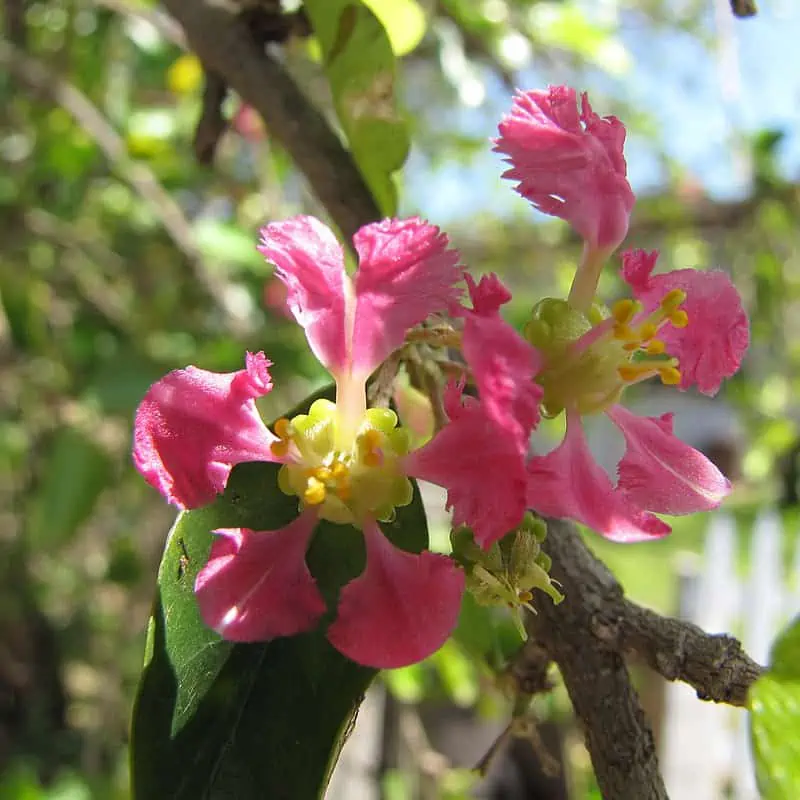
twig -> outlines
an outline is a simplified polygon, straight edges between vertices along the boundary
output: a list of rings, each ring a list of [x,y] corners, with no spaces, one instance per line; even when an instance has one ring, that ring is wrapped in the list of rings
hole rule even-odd
[[[744,18],[754,16],[757,12],[757,6],[755,0],[730,0],[731,9],[735,17]]]
[[[222,113],[222,106],[227,95],[227,87],[223,79],[212,71],[204,69],[205,84],[202,99],[202,107],[201,114],[196,127],[193,142],[194,153],[199,163],[207,165],[212,163],[220,140],[228,125]]]
[[[261,115],[271,134],[287,151],[308,180],[314,192],[348,242],[361,226],[380,218],[380,212],[353,160],[323,117],[298,88],[281,65],[253,36],[245,22],[237,16],[235,10],[209,0],[164,0],[164,4],[183,28],[189,44],[206,68],[218,74],[241,98]]]
[[[0,62],[17,80],[56,103],[66,110],[103,152],[112,168],[135,189],[143,200],[150,205],[167,233],[193,269],[196,279],[205,289],[208,295],[220,304],[224,302],[225,286],[205,264],[193,237],[191,227],[179,205],[161,185],[149,167],[130,158],[124,140],[103,115],[77,87],[63,80],[42,62],[26,55],[18,48],[6,41],[0,40]]]

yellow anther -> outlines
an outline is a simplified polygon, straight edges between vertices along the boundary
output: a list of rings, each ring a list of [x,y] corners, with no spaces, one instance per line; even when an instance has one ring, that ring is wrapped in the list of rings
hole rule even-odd
[[[640,342],[636,341],[631,341],[623,345],[623,350],[627,352],[632,352],[638,350],[640,346]]]
[[[648,344],[646,349],[647,355],[659,355],[665,353],[665,344],[662,340],[656,339],[652,339]]]
[[[530,602],[533,598],[533,594],[528,590],[519,592],[518,596],[520,603],[526,603]]]
[[[668,385],[676,385],[680,383],[681,379],[681,372],[675,367],[670,366],[659,369],[659,375],[663,384]]]
[[[660,304],[662,310],[668,314],[670,314],[678,308],[686,299],[686,293],[682,290],[676,288],[667,293],[662,300]]]
[[[338,483],[335,489],[335,493],[337,497],[343,501],[347,501],[351,496],[351,485],[348,480],[343,483],[339,484]]]
[[[324,483],[314,477],[310,477],[307,482],[306,490],[304,490],[303,497],[304,502],[309,505],[319,505],[324,502],[326,495],[326,488]]]
[[[618,367],[617,370],[618,374],[622,380],[628,382],[635,381],[643,375],[649,373],[654,372],[656,368],[654,367],[652,363],[645,363],[641,364],[628,364]]]
[[[635,340],[637,337],[633,330],[626,324],[618,324],[614,326],[613,335],[615,339],[624,341]]]
[[[332,466],[331,471],[333,477],[336,481],[340,481],[344,478],[349,476],[349,469],[343,462],[336,460]]]
[[[688,324],[689,318],[685,310],[678,310],[670,313],[669,320],[675,328],[685,328]]]
[[[276,435],[282,440],[290,438],[291,430],[291,423],[289,419],[284,417],[277,420],[274,424],[274,430]]]
[[[326,482],[330,480],[333,474],[332,470],[327,467],[322,466],[316,468],[312,470],[311,475],[321,482]]]
[[[617,301],[613,306],[611,312],[616,322],[622,325],[627,325],[639,310],[640,306],[636,301],[627,298]]]
[[[647,341],[656,335],[658,329],[656,324],[649,322],[641,326],[638,332],[640,337],[643,341]]]
[[[362,434],[359,440],[359,447],[363,463],[367,466],[373,467],[380,466],[383,461],[383,455],[380,448],[383,441],[383,434],[379,431],[375,429],[369,429]]]
[[[270,449],[273,455],[279,458],[286,456],[288,452],[290,441],[287,439],[281,439],[271,444]]]

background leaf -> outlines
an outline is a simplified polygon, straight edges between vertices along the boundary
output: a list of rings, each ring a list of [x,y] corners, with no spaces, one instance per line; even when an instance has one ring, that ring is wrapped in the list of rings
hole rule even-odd
[[[397,204],[396,192],[391,176],[407,159],[410,143],[407,127],[398,112],[395,96],[396,63],[391,43],[381,22],[366,5],[348,0],[307,0],[304,4],[322,49],[324,67],[329,81],[337,114],[355,159],[383,214],[389,216],[395,215]]]
[[[773,648],[770,668],[751,689],[751,731],[756,760],[759,787],[766,800],[783,800],[800,796],[800,618],[797,618],[776,642]]]
[[[234,644],[224,641],[201,622],[193,591],[195,576],[207,559],[214,528],[243,526],[258,529],[279,528],[297,516],[297,500],[282,494],[277,487],[278,464],[252,463],[235,467],[224,496],[209,508],[183,513],[171,531],[159,573],[158,593],[149,629],[146,662],[134,712],[132,739],[132,768],[135,797],[143,800],[219,798],[295,800],[320,796],[365,691],[377,671],[351,663],[329,645],[323,633],[333,614],[329,613],[315,632],[261,644]],[[350,526],[319,524],[306,559],[330,608],[334,609],[340,587],[363,570],[365,555],[361,533]],[[427,543],[427,529],[420,495],[416,488],[413,504],[398,510],[396,521],[382,526],[389,539],[407,550],[420,551]]]

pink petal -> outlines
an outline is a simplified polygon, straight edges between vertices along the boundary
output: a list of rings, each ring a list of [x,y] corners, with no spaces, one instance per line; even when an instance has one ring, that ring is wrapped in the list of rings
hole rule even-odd
[[[609,477],[595,461],[588,447],[579,417],[576,412],[567,412],[567,434],[561,445],[546,456],[532,458],[528,465],[528,504],[532,509],[545,516],[572,519],[593,529],[612,541],[635,542],[665,536],[671,531],[670,527],[656,517],[639,509],[620,490],[615,490]]]
[[[461,280],[463,272],[458,266],[459,252],[448,248],[449,238],[436,227],[416,218],[405,220],[389,219],[362,227],[354,237],[354,244],[359,256],[359,265],[355,277],[355,288],[357,300],[352,347],[353,372],[366,377],[394,350],[401,346],[408,329],[426,319],[431,313],[447,309],[461,294],[455,284]]]
[[[524,459],[517,442],[487,412],[482,404],[470,397],[462,407],[459,389],[451,384],[445,401],[450,420],[428,444],[406,457],[404,464],[407,474],[447,488],[447,507],[454,510],[454,525],[467,525],[473,530],[476,540],[485,548],[517,526],[522,519],[526,508],[526,478]]]
[[[414,554],[398,549],[385,537],[376,523],[371,522],[364,525],[367,560],[366,568],[362,575],[346,585],[340,594],[337,618],[328,630],[328,638],[337,649],[353,661],[378,668],[396,668],[419,662],[440,648],[457,624],[464,584],[464,573],[446,556],[425,552]]]
[[[323,223],[311,216],[298,216],[288,220],[270,224],[261,229],[261,244],[258,249],[276,268],[276,275],[287,285],[287,305],[297,321],[305,330],[308,342],[314,354],[323,365],[335,375],[347,369],[347,336],[348,296],[352,291],[349,279],[346,275],[342,250],[333,233]]]
[[[677,515],[710,510],[718,507],[731,490],[730,483],[706,457],[674,436],[672,428],[672,414],[666,414],[659,418],[641,417],[618,405],[610,408],[606,413],[622,431],[627,443],[626,452],[618,467],[619,486],[634,503],[653,512]]]
[[[233,464],[250,461],[274,461],[269,447],[275,438],[262,422],[253,399],[267,394],[273,386],[267,369],[270,363],[262,353],[247,353],[245,369],[234,373],[218,374],[191,366],[170,373],[150,388],[138,408],[135,419],[133,453],[134,463],[145,479],[172,503],[181,508],[194,508],[210,503],[224,488]]]
[[[623,153],[625,128],[616,117],[600,117],[593,112],[587,98],[583,95],[579,114],[575,89],[557,85],[545,91],[517,92],[511,110],[499,125],[500,136],[495,142],[494,150],[504,154],[511,167],[503,176],[518,182],[516,190],[540,211],[566,219],[593,248],[612,250],[625,238],[635,198],[626,177],[626,165]]]
[[[312,629],[327,608],[305,563],[305,554],[317,521],[314,513],[305,513],[284,528],[273,531],[255,531],[243,528],[221,529],[214,532],[220,536],[213,543],[208,563],[197,575],[195,590],[201,615],[205,623],[228,640],[248,642],[269,640],[281,636],[288,636]]]
[[[621,274],[624,280],[628,283],[635,294],[639,295],[647,291],[650,284],[651,276],[656,264],[659,253],[659,250],[647,251],[640,249],[633,249],[622,253],[622,263]]]
[[[543,391],[533,380],[541,366],[541,359],[537,351],[506,322],[498,314],[499,305],[510,299],[510,294],[495,275],[483,277],[477,286],[470,276],[466,276],[474,310],[462,309],[465,320],[463,339],[463,353],[475,379],[484,411],[514,440],[522,456],[527,454],[531,432],[540,420],[539,406]]]
[[[623,254],[623,276],[648,311],[658,307],[663,297],[673,289],[682,289],[686,294],[686,300],[682,306],[688,316],[688,325],[684,328],[675,328],[669,323],[660,329],[658,337],[665,342],[667,352],[678,359],[682,379],[680,385],[681,390],[696,384],[701,392],[712,396],[717,392],[723,379],[731,376],[737,371],[749,344],[749,325],[738,291],[724,272],[683,269],[653,276],[649,274],[655,263],[656,254],[633,251]]]

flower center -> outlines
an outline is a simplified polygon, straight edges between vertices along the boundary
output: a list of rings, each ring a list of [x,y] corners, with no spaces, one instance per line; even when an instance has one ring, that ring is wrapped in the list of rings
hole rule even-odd
[[[626,387],[657,375],[667,385],[679,384],[681,377],[677,359],[666,353],[665,342],[656,337],[662,326],[668,323],[679,329],[688,325],[688,315],[680,307],[686,296],[682,290],[676,289],[667,294],[655,310],[645,313],[639,302],[629,299],[619,300],[610,311],[595,304],[585,315],[563,300],[546,297],[534,307],[532,315],[524,330],[525,336],[544,355],[545,365],[536,379],[544,390],[543,409],[546,416],[556,416],[566,407],[576,407],[581,414],[603,411],[617,402]]]
[[[409,438],[406,430],[398,426],[398,418],[392,410],[380,408],[367,409],[349,446],[342,447],[339,441],[341,421],[337,405],[327,400],[316,400],[307,412],[291,419],[283,418],[274,423],[274,431],[280,440],[271,445],[274,456],[288,459],[280,469],[278,480],[280,489],[286,494],[299,496],[301,509],[314,506],[320,518],[339,523],[357,524],[369,517],[387,521],[394,517],[396,507],[410,504],[413,493],[412,484],[399,468],[399,459],[409,451]]]

